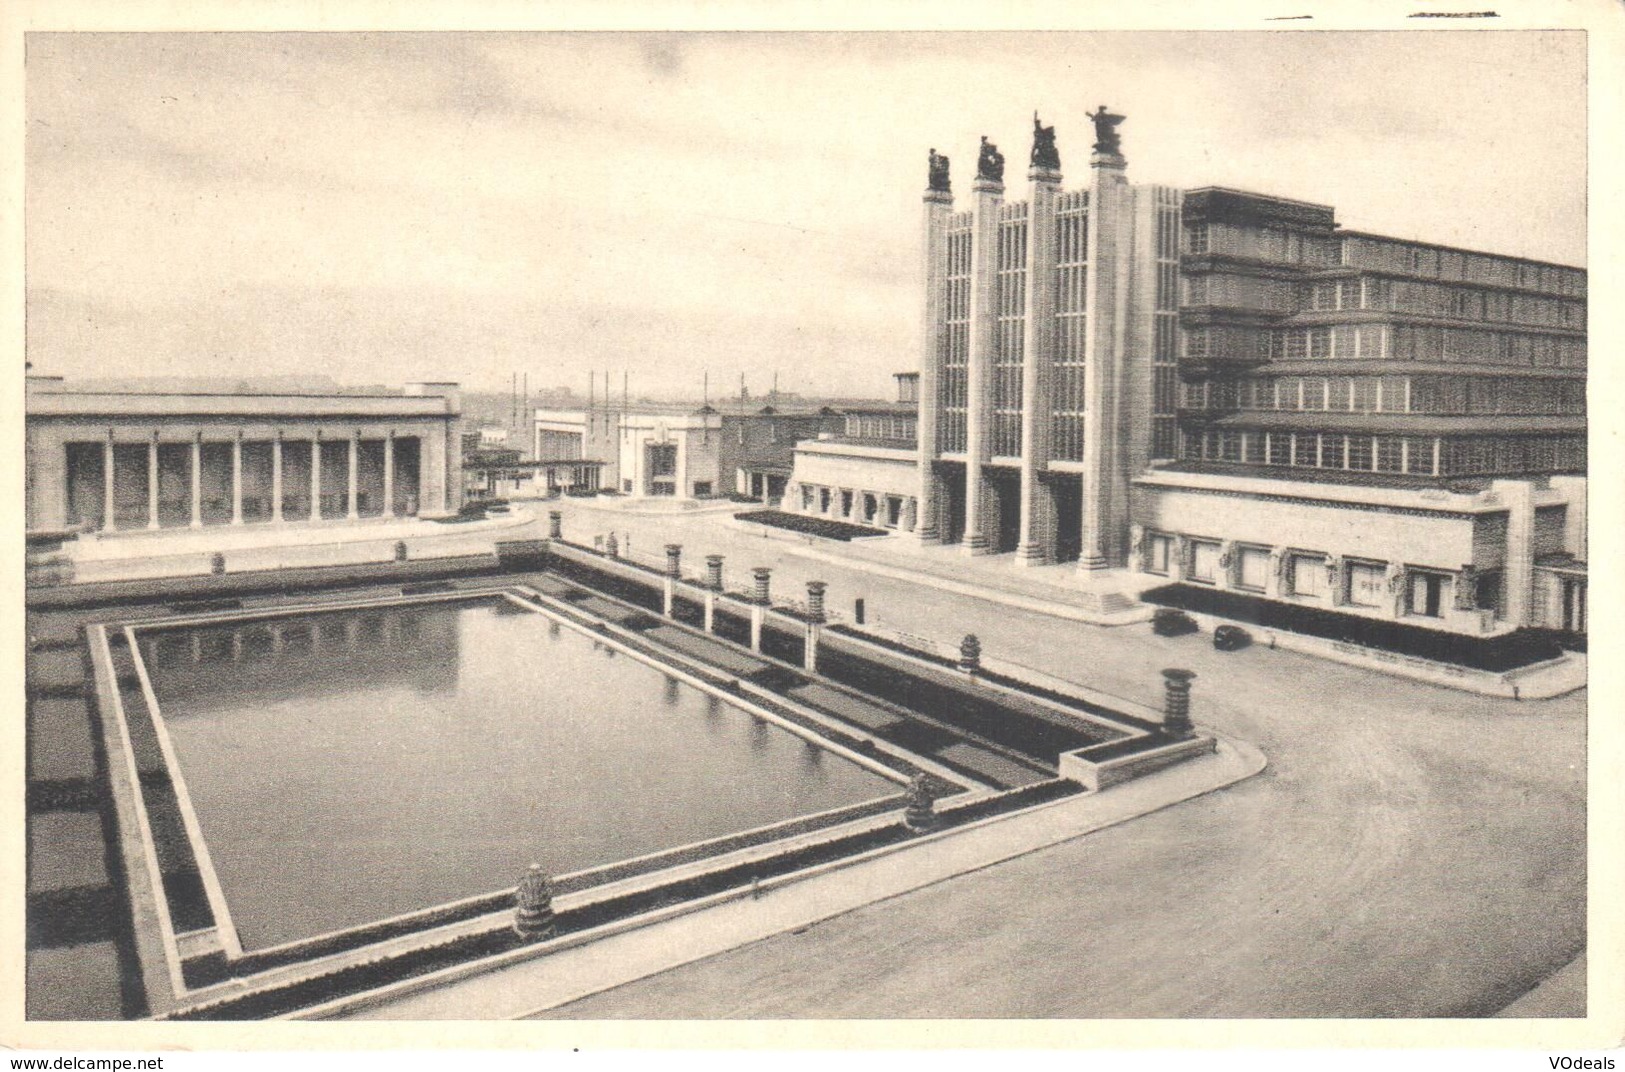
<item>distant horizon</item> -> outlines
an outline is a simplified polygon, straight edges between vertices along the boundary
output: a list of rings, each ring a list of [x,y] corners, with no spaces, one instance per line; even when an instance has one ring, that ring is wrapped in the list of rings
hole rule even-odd
[[[1033,109],[1056,130],[1068,190],[1086,184],[1090,109],[1105,100],[1121,115],[1130,181],[1189,189],[1216,185],[1331,206],[1346,229],[1581,267],[1586,264],[1586,43],[1581,31],[1428,31],[1389,32],[755,33],[29,33],[26,43],[27,349],[37,371],[87,378],[113,367],[164,376],[269,368],[294,376],[338,369],[358,383],[453,379],[473,390],[501,390],[514,372],[585,395],[589,371],[649,397],[700,397],[703,380],[797,393],[885,397],[893,373],[919,367],[919,205],[931,147],[948,155],[962,208],[981,134],[1002,145],[1012,199],[1023,198]]]

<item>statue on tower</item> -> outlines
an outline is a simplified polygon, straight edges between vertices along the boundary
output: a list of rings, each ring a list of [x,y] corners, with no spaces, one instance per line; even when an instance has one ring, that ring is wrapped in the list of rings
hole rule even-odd
[[[1109,154],[1121,154],[1121,140],[1116,128],[1125,120],[1125,116],[1109,113],[1106,106],[1102,104],[1095,113],[1085,113],[1094,122],[1096,138],[1093,148],[1095,152]]]
[[[1055,139],[1055,128],[1051,126],[1046,127],[1042,125],[1035,110],[1034,117],[1034,132],[1030,163],[1033,167],[1060,170],[1061,164]]]
[[[982,180],[1003,183],[1004,157],[985,135],[981,139],[977,179]]]
[[[940,154],[932,147],[929,157],[929,169],[928,190],[935,192],[951,192],[949,169],[949,157]]]

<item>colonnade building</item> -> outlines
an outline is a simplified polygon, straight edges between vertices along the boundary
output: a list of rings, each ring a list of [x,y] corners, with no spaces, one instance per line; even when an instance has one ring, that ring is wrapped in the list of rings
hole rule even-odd
[[[924,205],[918,432],[912,444],[812,444],[799,451],[784,509],[843,516],[820,495],[834,478],[857,495],[895,493],[909,463],[914,533],[922,540],[1033,567],[1073,561],[1084,575],[1114,569],[1350,614],[1482,635],[1529,624],[1585,631],[1585,270],[1341,229],[1330,206],[1213,187],[1189,190],[1129,183],[1115,116],[1099,108],[1085,183],[1065,189],[1054,131],[1036,121],[1025,200],[1006,199],[1003,157],[984,137],[968,205],[955,204],[946,158],[933,151]]]
[[[228,525],[357,522],[370,518],[435,517],[455,513],[461,504],[460,397],[456,383],[409,383],[401,394],[291,394],[80,391],[58,377],[30,377],[26,401],[27,527],[38,532],[156,530]]]

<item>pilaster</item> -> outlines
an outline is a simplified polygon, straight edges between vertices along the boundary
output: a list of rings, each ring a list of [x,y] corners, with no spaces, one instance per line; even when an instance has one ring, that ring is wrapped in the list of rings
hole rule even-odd
[[[1052,377],[1055,333],[1056,224],[1054,203],[1063,181],[1059,169],[1036,166],[1029,171],[1031,190],[1028,218],[1024,341],[1022,443],[1020,478],[1020,521],[1015,563],[1020,566],[1044,565],[1052,561],[1055,536],[1054,506],[1051,489],[1040,480],[1050,458]]]
[[[1126,161],[1116,153],[1096,152],[1091,159],[1086,300],[1088,319],[1085,347],[1084,391],[1086,416],[1083,455],[1081,549],[1078,570],[1088,572],[1112,567],[1114,547],[1111,535],[1113,472],[1116,467],[1117,397],[1120,387],[1123,336],[1128,286],[1128,265],[1132,236],[1132,216],[1127,207],[1132,194],[1125,177]]]
[[[990,554],[993,548],[989,533],[989,496],[983,468],[991,461],[992,375],[997,335],[996,285],[999,215],[1004,189],[1002,182],[979,178],[972,185],[972,242],[970,275],[969,344],[967,362],[967,391],[965,520],[964,551],[972,555]]]
[[[922,255],[923,263],[924,299],[921,318],[919,403],[917,425],[919,511],[915,534],[924,543],[938,542],[942,536],[934,465],[939,453],[941,347],[946,313],[945,304],[947,265],[947,230],[953,202],[952,194],[945,190],[928,189],[924,196]]]

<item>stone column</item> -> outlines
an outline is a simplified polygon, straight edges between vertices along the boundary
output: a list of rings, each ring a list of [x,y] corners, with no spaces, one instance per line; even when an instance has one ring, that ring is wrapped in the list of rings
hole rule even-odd
[[[348,438],[347,519],[351,521],[358,520],[359,462],[359,429]]]
[[[915,534],[923,542],[938,542],[942,534],[934,464],[938,456],[941,403],[939,387],[942,339],[944,330],[947,263],[947,229],[953,202],[945,166],[940,182],[934,181],[924,196],[922,256],[923,296],[920,342],[920,376],[917,427],[919,503]]]
[[[751,609],[751,646],[754,651],[760,652],[765,611],[770,604],[770,583],[771,569],[766,567],[757,567],[752,570],[754,582],[754,588]]]
[[[1508,521],[1504,559],[1504,593],[1501,617],[1506,623],[1516,626],[1532,625],[1534,523],[1533,486],[1530,482],[1517,480],[1495,480],[1489,489],[1508,507]]]
[[[107,439],[104,444],[104,508],[103,531],[111,532],[116,530],[115,497],[115,456],[113,430],[109,428]]]
[[[384,441],[383,480],[383,496],[384,500],[383,517],[388,518],[395,518],[394,501],[394,430],[390,428]]]
[[[969,348],[967,363],[966,467],[964,552],[973,555],[991,554],[987,495],[984,467],[991,461],[992,384],[997,334],[996,277],[1000,211],[1004,189],[1002,182],[979,177],[972,185],[972,249],[971,254]]]
[[[1165,681],[1164,718],[1162,725],[1163,732],[1172,736],[1186,736],[1192,732],[1193,726],[1189,715],[1191,682],[1197,675],[1191,671],[1183,669],[1166,669],[1162,671]]]
[[[148,505],[149,513],[147,528],[154,530],[159,528],[159,481],[158,432],[154,431],[152,439],[148,445]]]
[[[242,437],[240,431],[232,440],[232,512],[231,525],[243,525],[242,464]]]
[[[283,439],[282,434],[279,429],[272,440],[272,522],[277,523],[283,522]]]
[[[1116,152],[1096,152],[1092,155],[1087,246],[1089,269],[1086,286],[1087,328],[1085,343],[1085,431],[1083,457],[1080,571],[1089,572],[1109,568],[1113,563],[1112,518],[1121,512],[1121,504],[1110,502],[1118,434],[1116,386],[1119,371],[1126,293],[1120,294],[1127,281],[1121,270],[1132,247],[1132,191],[1125,178],[1126,160]]]
[[[1062,181],[1060,169],[1034,165],[1030,170],[1031,194],[1028,217],[1027,275],[1024,338],[1022,449],[1020,476],[1020,528],[1014,563],[1020,566],[1044,565],[1052,561],[1055,537],[1053,498],[1050,488],[1038,479],[1049,463],[1051,431],[1051,392],[1055,334],[1056,224],[1054,203]]]
[[[663,615],[669,618],[673,617],[675,584],[680,578],[680,567],[681,545],[673,543],[665,545],[666,557],[666,567],[663,579]]]
[[[190,528],[201,528],[203,524],[201,509],[202,432],[198,432],[194,436],[191,445],[190,500]]]
[[[807,611],[804,642],[804,669],[810,673],[816,673],[818,664],[817,657],[823,626],[826,619],[824,604],[826,583],[815,580],[807,582]]]
[[[707,633],[714,632],[714,623],[716,599],[723,586],[723,556],[718,554],[706,555],[707,571],[704,598],[704,628]]]
[[[318,522],[321,518],[321,488],[322,478],[321,439],[319,429],[315,434],[311,444],[311,476],[310,493],[311,501],[310,520]]]

